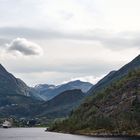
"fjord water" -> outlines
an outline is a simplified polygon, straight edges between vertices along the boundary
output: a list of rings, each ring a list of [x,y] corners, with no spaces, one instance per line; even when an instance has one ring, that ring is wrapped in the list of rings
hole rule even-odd
[[[85,136],[73,135],[69,134],[65,134],[49,132],[44,132],[45,128],[14,128],[4,129],[0,128],[0,140],[121,140],[122,138],[97,138]],[[124,138],[122,139],[130,140],[134,138]]]

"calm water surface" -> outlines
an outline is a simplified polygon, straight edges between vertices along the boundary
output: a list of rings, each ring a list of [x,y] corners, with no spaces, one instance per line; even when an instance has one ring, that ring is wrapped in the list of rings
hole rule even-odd
[[[92,138],[94,137],[81,136],[66,134],[55,133],[51,132],[44,132],[45,128],[12,128],[6,129],[0,128],[0,140],[105,140],[103,139],[108,140],[121,140],[122,138]],[[123,139],[130,140],[135,139],[137,138],[123,138]]]

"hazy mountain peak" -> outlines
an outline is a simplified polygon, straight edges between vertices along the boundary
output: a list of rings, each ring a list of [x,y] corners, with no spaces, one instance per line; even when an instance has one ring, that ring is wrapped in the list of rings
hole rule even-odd
[[[55,85],[43,84],[39,84],[34,87],[34,88],[38,89],[47,88],[45,89],[54,88],[57,87]]]
[[[81,92],[85,92],[84,93],[88,91],[93,85],[91,83],[87,82],[83,82],[79,80],[74,80],[76,81],[71,81],[61,85],[56,86],[54,85],[42,84],[35,86],[35,89],[38,91],[36,95],[37,96],[41,97],[40,96],[45,100],[49,100],[53,98],[63,92],[69,90],[79,89],[83,91]]]

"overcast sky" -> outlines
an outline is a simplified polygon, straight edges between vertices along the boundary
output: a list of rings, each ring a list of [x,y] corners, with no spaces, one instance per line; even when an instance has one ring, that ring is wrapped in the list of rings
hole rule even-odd
[[[56,84],[60,84],[67,81],[78,79],[94,83],[98,81],[99,79],[112,70],[116,70],[137,56],[140,52],[140,0],[0,0],[0,63],[16,76],[24,80],[27,84],[32,86],[41,83]]]

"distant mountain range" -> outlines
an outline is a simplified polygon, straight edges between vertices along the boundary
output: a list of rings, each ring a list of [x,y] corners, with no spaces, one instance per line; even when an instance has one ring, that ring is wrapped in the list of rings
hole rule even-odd
[[[37,97],[35,98],[40,98],[46,101],[51,99],[63,92],[68,90],[79,89],[83,92],[86,93],[93,85],[91,83],[87,82],[83,82],[79,80],[75,80],[77,81],[72,81],[61,85],[55,86],[56,85],[41,84],[34,87],[33,89],[36,90],[36,94],[35,92],[33,96]]]
[[[0,66],[0,117],[8,117],[12,115],[12,116],[19,117],[30,117],[41,116],[39,117],[46,116],[51,116],[53,119],[55,116],[59,117],[63,117],[68,115],[72,109],[73,109],[78,105],[80,104],[81,100],[85,97],[85,93],[84,92],[88,91],[93,85],[87,82],[83,82],[78,80],[76,81],[68,82],[68,83],[57,86],[52,85],[42,84],[39,85],[34,88],[28,86],[21,80],[15,77],[11,74],[1,65]],[[50,100],[46,102],[43,101],[46,100]]]

